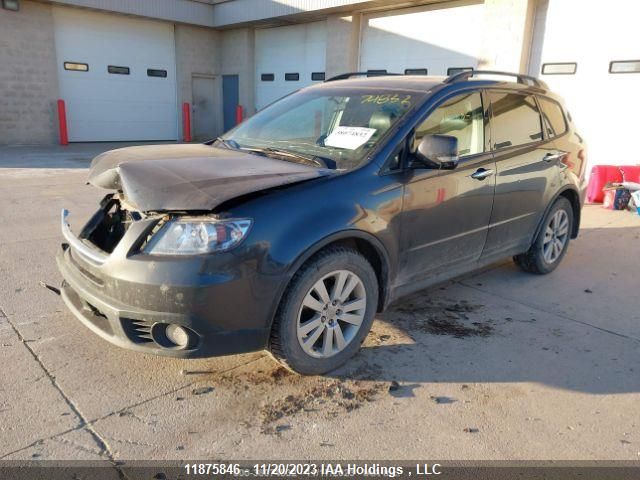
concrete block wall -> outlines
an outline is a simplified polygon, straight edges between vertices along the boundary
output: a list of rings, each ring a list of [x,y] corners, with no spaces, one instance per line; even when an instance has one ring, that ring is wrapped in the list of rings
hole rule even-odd
[[[219,81],[216,89],[220,94],[217,100],[221,106],[221,79],[219,79],[221,54],[219,46],[220,44],[221,32],[208,28],[177,24],[175,28],[176,61],[179,117],[179,138],[182,139],[183,125],[181,106],[185,101],[192,105],[192,79],[194,75],[199,75],[211,77],[216,77]],[[221,111],[217,122],[221,129]]]
[[[20,1],[20,11],[16,12],[0,9],[0,144],[40,144],[55,143],[57,135],[56,101],[58,90],[52,9],[51,5],[27,1]]]

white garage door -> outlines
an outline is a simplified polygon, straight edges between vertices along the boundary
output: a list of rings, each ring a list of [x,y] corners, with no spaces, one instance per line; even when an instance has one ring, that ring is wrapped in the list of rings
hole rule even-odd
[[[640,14],[640,3],[627,0],[609,0],[604,8],[600,2],[586,2],[582,0],[541,0],[536,13],[536,21],[529,73],[539,76],[555,91],[563,96],[581,134],[587,141],[589,164],[640,164],[640,156],[635,148],[629,148],[628,142],[638,136],[637,117],[640,110],[640,48],[640,30],[637,25]]]
[[[476,68],[480,41],[483,36],[484,8],[483,4],[464,5],[459,2],[447,8],[433,6],[428,8],[400,10],[383,14],[366,15],[364,19],[360,59],[360,67],[361,71],[384,70],[395,73],[403,73],[407,70],[424,73],[425,68],[429,75],[447,75],[450,69]]]
[[[54,8],[55,36],[60,96],[66,103],[69,141],[114,141],[175,140],[177,136],[177,121],[174,38],[172,24],[65,8]]]
[[[326,22],[316,22],[312,23],[257,30],[255,36],[256,80],[256,106],[258,110],[293,91],[324,79],[326,59]]]

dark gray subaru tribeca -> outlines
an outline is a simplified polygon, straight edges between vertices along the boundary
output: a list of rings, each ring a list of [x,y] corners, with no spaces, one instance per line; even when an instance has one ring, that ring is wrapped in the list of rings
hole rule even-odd
[[[61,292],[65,303],[87,328],[114,344],[137,351],[185,358],[222,355],[266,349],[287,366],[301,374],[319,374],[336,368],[354,354],[369,331],[375,315],[397,298],[510,255],[527,272],[542,274],[555,270],[578,232],[584,187],[585,146],[561,100],[536,78],[511,74],[517,82],[504,81],[504,73],[475,71],[449,77],[344,75],[301,90],[271,105],[215,141],[194,145],[141,146],[105,152],[92,160],[89,183],[110,190],[78,236],[71,232],[63,210],[62,227],[65,240],[56,260],[64,278]]]

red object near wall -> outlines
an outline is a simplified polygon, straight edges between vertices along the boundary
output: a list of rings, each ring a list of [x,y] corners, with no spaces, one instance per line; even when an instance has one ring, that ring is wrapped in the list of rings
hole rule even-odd
[[[623,177],[619,167],[610,165],[597,165],[592,168],[587,191],[587,201],[591,203],[602,203],[604,198],[603,187],[610,182],[623,182]]]
[[[244,111],[243,113],[243,108],[241,105],[237,105],[236,108],[236,125],[241,123],[243,121]]]
[[[190,104],[186,102],[182,104],[183,122],[183,142],[192,142],[191,131],[191,119]]]
[[[625,165],[619,167],[623,177],[623,181],[627,182],[631,182],[640,183],[640,165]]]
[[[66,109],[64,100],[58,98],[57,103],[57,108],[59,127],[59,143],[62,145],[68,145],[68,135],[66,115]]]

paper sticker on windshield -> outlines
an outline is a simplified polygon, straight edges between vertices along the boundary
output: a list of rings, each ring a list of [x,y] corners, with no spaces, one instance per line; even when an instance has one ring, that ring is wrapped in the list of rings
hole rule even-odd
[[[354,150],[366,143],[376,131],[376,129],[362,127],[338,126],[328,135],[324,141],[324,145],[333,147]]]

